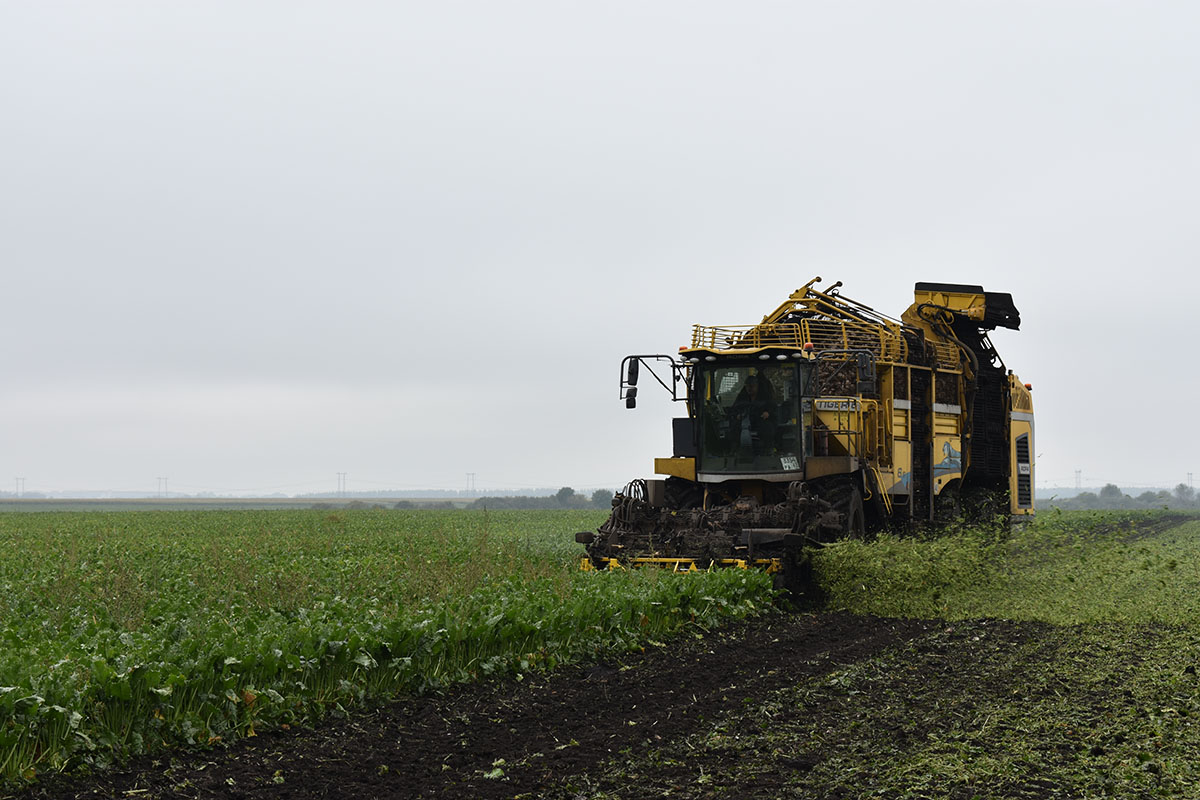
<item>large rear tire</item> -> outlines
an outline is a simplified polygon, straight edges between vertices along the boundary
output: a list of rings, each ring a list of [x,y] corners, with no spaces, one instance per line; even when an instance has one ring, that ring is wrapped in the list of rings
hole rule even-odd
[[[960,497],[960,485],[956,482],[943,488],[935,499],[934,524],[939,528],[963,522],[963,509]]]
[[[812,562],[812,551],[808,548],[788,549],[783,555],[781,571],[775,574],[774,579],[775,588],[783,591],[780,599],[789,603],[795,609],[815,609],[820,607],[823,601],[823,594],[814,577]]]
[[[845,538],[858,539],[866,539],[866,526],[864,505],[861,493],[858,488],[852,488],[846,500],[846,508],[842,510],[846,519],[844,532]]]

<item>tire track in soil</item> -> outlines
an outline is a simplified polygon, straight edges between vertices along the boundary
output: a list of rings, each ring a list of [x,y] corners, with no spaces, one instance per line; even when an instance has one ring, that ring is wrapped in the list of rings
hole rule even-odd
[[[530,796],[587,772],[625,749],[686,736],[715,718],[798,681],[822,675],[938,629],[939,621],[885,619],[840,613],[812,615],[771,615],[713,630],[703,637],[672,641],[669,645],[583,667],[564,668],[550,675],[460,688],[449,693],[403,701],[310,730],[276,731],[236,743],[222,750],[138,758],[125,768],[83,780],[54,780],[16,796],[23,799],[60,800],[67,798],[329,798],[510,798],[524,794]],[[487,778],[502,758],[503,777]]]
[[[750,704],[728,709],[728,714],[702,734],[725,730],[720,744],[683,739],[653,743],[652,767],[640,753],[626,769],[608,767],[606,774],[590,773],[587,788],[605,795],[637,800],[664,797],[707,797],[772,798],[797,796],[796,776],[805,776],[803,796],[831,800],[849,800],[861,796],[875,796],[880,787],[836,780],[808,778],[810,771],[830,759],[868,764],[872,755],[895,759],[910,750],[924,747],[930,734],[952,729],[958,720],[977,718],[976,710],[1001,699],[1023,683],[1031,665],[1051,660],[1061,642],[1051,635],[1052,625],[981,618],[969,621],[929,620],[922,634],[899,643],[887,654],[877,651],[888,662],[869,676],[855,679],[851,685],[826,686],[798,680],[774,693],[760,692]],[[793,710],[763,729],[763,700]],[[1030,797],[1022,789],[1012,794],[962,794],[962,800],[978,796]],[[780,739],[796,746],[780,752]],[[802,686],[803,696],[788,693]],[[708,779],[699,785],[698,775]]]

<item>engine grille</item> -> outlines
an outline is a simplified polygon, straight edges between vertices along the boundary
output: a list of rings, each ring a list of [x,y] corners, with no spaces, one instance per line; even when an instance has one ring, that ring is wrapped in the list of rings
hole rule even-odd
[[[1028,434],[1023,434],[1016,439],[1015,445],[1017,472],[1017,505],[1021,508],[1028,508],[1032,506],[1032,467],[1030,461],[1030,447]]]

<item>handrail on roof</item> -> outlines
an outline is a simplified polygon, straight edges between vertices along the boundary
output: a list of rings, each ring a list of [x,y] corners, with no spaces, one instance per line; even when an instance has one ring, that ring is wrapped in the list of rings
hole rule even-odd
[[[869,350],[880,360],[911,364],[908,341],[903,331],[910,327],[867,306],[836,294],[841,282],[836,282],[826,293],[813,288],[822,279],[818,276],[791,294],[787,300],[755,325],[731,326],[693,326],[692,347],[721,351],[749,351],[770,347],[802,349],[810,341],[817,350]],[[953,343],[925,340],[933,347],[938,368],[957,369],[961,366],[959,349]]]

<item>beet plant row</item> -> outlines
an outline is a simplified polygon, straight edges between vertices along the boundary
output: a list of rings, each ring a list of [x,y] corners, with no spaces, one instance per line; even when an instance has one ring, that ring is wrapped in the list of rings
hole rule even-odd
[[[580,573],[570,531],[596,526],[600,513],[580,511],[315,511],[0,514],[0,785],[30,780],[42,773],[108,765],[128,756],[183,744],[204,744],[252,734],[266,726],[303,723],[357,704],[490,676],[517,674],[666,638],[688,626],[707,626],[766,607],[772,600],[769,576],[738,570],[680,576],[654,571],[606,574]]]

